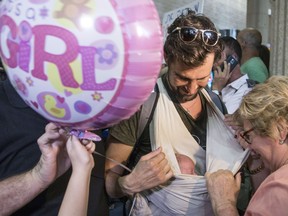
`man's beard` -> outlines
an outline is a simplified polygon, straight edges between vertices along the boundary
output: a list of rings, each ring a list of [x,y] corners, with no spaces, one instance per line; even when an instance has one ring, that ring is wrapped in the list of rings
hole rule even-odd
[[[204,87],[200,87],[195,94],[190,95],[180,94],[177,90],[176,97],[180,104],[181,103],[182,103],[193,100],[196,98],[199,93],[199,91]]]

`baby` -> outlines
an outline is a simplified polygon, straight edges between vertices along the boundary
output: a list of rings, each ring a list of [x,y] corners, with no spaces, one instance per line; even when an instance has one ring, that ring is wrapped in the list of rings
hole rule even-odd
[[[179,166],[180,168],[181,173],[183,174],[198,175],[195,172],[195,165],[192,159],[189,157],[185,155],[176,153],[175,155]]]

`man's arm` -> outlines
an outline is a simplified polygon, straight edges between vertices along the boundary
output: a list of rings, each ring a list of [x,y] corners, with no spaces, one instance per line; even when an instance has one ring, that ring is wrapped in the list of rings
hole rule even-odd
[[[35,167],[31,170],[24,173],[0,181],[0,215],[9,215],[25,205],[29,202],[50,185],[56,178],[64,173],[70,166],[70,161],[64,148],[66,137],[63,130],[59,128],[55,125],[51,123],[46,126],[46,132],[38,140],[38,144],[42,154],[39,161]]]
[[[161,148],[160,148],[148,154],[141,157],[141,158],[131,173],[125,176],[122,176],[124,169],[109,160],[106,160],[105,169],[106,176],[105,179],[106,186],[106,190],[109,196],[113,198],[117,198],[125,196],[131,196],[135,193],[140,192],[144,190],[149,189],[164,183],[170,179],[173,175],[172,171],[169,165]],[[106,154],[106,156],[115,160],[119,162],[124,163],[128,158],[132,150],[132,147],[119,142],[119,141],[112,137],[110,137],[108,141],[108,148]]]
[[[36,173],[39,168],[38,164],[34,169],[19,175],[11,177],[0,182],[0,201],[1,199],[0,206],[0,215],[9,215],[15,211],[19,209],[25,205],[29,202],[45,189],[47,185],[41,183],[41,181]]]

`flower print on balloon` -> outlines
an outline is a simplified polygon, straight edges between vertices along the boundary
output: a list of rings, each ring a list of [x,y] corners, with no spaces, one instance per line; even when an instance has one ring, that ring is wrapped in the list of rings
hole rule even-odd
[[[113,68],[116,64],[118,59],[118,52],[117,48],[112,41],[110,42],[104,41],[100,41],[93,44],[92,45],[96,47],[95,64],[96,68],[99,69],[109,69]]]

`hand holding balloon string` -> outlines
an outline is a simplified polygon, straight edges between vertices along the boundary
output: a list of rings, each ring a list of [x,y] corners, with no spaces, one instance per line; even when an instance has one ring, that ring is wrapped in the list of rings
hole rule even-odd
[[[74,135],[75,136],[79,139],[82,140],[87,140],[96,141],[101,141],[101,137],[93,133],[86,130],[71,129],[66,127],[67,128],[63,128],[66,130],[68,136]],[[93,154],[98,155],[107,159],[120,166],[126,170],[130,172],[131,172],[131,169],[130,169],[121,163],[100,153],[95,150],[93,153]]]

